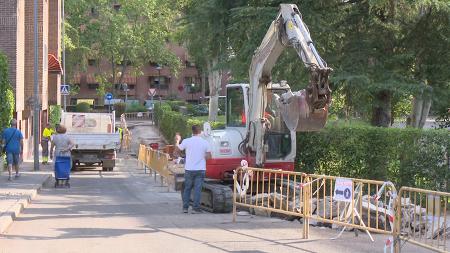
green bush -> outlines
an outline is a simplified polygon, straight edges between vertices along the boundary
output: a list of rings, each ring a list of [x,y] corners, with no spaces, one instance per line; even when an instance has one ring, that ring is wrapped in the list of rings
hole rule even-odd
[[[147,108],[143,105],[139,103],[135,102],[134,103],[128,104],[126,107],[125,112],[147,112]]]
[[[181,106],[186,106],[187,103],[184,101],[166,101],[166,105],[167,103],[171,108],[172,111],[176,111],[178,112]]]
[[[398,186],[411,186],[415,187],[448,191],[449,168],[448,159],[450,152],[450,132],[446,130],[429,130],[382,128],[362,126],[355,127],[345,126],[331,126],[319,132],[297,134],[297,144],[296,169],[303,172],[348,177],[392,181]]]
[[[202,126],[204,122],[200,120],[187,117],[187,116],[175,111],[172,111],[170,106],[167,102],[160,105],[155,103],[154,115],[154,119],[164,137],[171,143],[173,143],[175,134],[180,133],[183,138],[190,137],[191,135],[191,129],[192,125],[196,124]],[[212,129],[224,128],[225,124],[222,122],[211,122]]]
[[[126,103],[120,102],[115,104],[114,105],[115,115],[116,117],[120,117],[124,112],[125,114],[125,112],[127,105]]]
[[[15,104],[13,91],[8,78],[8,65],[6,56],[0,51],[0,94],[2,94],[0,97],[0,133],[4,128],[8,127],[13,117],[14,108]]]
[[[58,123],[59,125],[61,118],[61,106],[59,105],[50,105],[49,108],[49,122],[54,129]]]
[[[89,112],[90,110],[91,109],[89,104],[85,102],[80,102],[82,103],[78,103],[75,107],[75,111],[78,112]]]

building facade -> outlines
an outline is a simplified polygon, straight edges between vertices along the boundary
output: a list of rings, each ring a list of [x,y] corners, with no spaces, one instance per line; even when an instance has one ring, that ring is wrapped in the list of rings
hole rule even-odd
[[[22,0],[0,0],[0,50],[5,53],[8,58],[9,66],[9,79],[14,91],[15,99],[15,111],[14,116],[18,121],[18,125],[24,136],[24,152],[25,158],[31,158],[33,151],[33,124],[34,64],[34,1]],[[41,107],[39,132],[42,124],[46,123],[48,119],[48,109],[50,104],[59,104],[60,99],[58,93],[59,89],[61,68],[58,60],[60,54],[61,8],[61,0],[38,0],[38,73],[39,99]],[[49,58],[52,59],[49,63]]]
[[[169,43],[168,47],[179,59],[183,66],[176,77],[169,68],[153,63],[148,63],[140,69],[141,75],[133,75],[132,67],[128,67],[126,73],[123,74],[122,83],[126,83],[128,88],[127,93],[122,89],[120,84],[115,84],[115,98],[124,101],[126,96],[129,101],[135,101],[141,103],[151,99],[150,91],[155,91],[154,99],[159,99],[160,96],[163,99],[174,98],[187,101],[198,102],[204,101],[207,94],[207,78],[200,75],[194,63],[189,60],[188,54],[186,49],[179,45]],[[103,105],[105,101],[103,97],[99,97],[96,89],[100,86],[96,80],[95,75],[99,73],[99,69],[108,69],[108,64],[106,61],[100,68],[94,59],[88,61],[88,66],[86,72],[78,73],[72,78],[73,85],[79,86],[79,93],[70,97],[70,104],[74,105],[80,102],[84,102],[88,101],[96,105]],[[225,85],[226,79],[221,82]],[[224,94],[225,88],[220,92]]]

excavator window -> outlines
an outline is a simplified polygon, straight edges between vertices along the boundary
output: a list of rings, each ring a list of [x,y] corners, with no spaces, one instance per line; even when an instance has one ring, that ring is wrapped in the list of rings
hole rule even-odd
[[[227,106],[226,110],[227,114],[227,126],[232,127],[246,127],[246,116],[244,104],[244,96],[243,91],[241,87],[231,87],[227,89],[227,101],[226,106]]]
[[[283,120],[281,114],[277,109],[274,94],[280,95],[286,90],[271,90],[270,88],[267,92],[267,96],[266,107],[264,112],[264,116],[270,123],[270,129],[266,132],[265,141],[268,146],[268,150],[266,154],[266,159],[281,159],[287,156],[291,151],[291,139],[290,132]]]

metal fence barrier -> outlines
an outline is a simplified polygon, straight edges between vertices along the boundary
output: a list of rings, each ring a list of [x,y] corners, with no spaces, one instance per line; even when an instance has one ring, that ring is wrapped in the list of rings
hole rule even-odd
[[[399,242],[396,246],[396,252],[400,252],[400,241],[404,241],[438,252],[449,252],[450,245],[450,241],[448,240],[449,226],[447,222],[448,218],[448,209],[450,193],[433,191],[407,187],[401,187],[398,198],[396,213],[397,217],[394,236]]]
[[[134,112],[132,113],[124,113],[120,116],[122,117],[122,116],[127,120],[149,120],[153,122],[153,112]]]
[[[304,217],[305,207],[301,204],[305,202],[305,197],[302,185],[304,184],[304,173],[276,170],[256,168],[243,168],[241,167],[235,170],[234,179],[233,221],[236,221],[236,211],[238,206],[253,209],[279,213],[292,216]],[[304,228],[304,238],[307,238],[306,230]]]
[[[141,144],[139,147],[138,160],[138,165],[142,166],[146,172],[147,169],[154,175],[155,183],[157,179],[157,174],[160,177],[161,185],[164,185],[164,182],[166,182],[168,186],[168,192],[172,186],[176,183],[174,181],[174,177],[172,173],[168,168],[169,162],[169,155],[160,151],[147,147]]]
[[[233,221],[236,221],[237,207],[247,208],[251,213],[256,213],[256,209],[262,211],[266,214],[274,213],[303,218],[303,238],[307,239],[309,235],[309,226],[312,219],[342,230],[333,239],[339,238],[347,227],[365,231],[373,242],[372,232],[388,235],[384,248],[385,252],[389,251],[397,253],[401,252],[401,242],[405,241],[438,252],[448,252],[449,246],[448,234],[450,229],[447,219],[450,193],[432,191],[407,187],[402,187],[398,195],[394,183],[381,181],[308,174],[271,169],[240,167],[234,171],[234,186]]]
[[[339,237],[347,227],[364,230],[373,241],[370,232],[382,233],[392,236],[395,213],[394,209],[397,192],[393,184],[389,182],[336,177],[320,175],[310,175],[305,173],[268,169],[241,167],[234,172],[234,190],[233,221],[236,220],[237,207],[246,207],[251,212],[259,210],[303,218],[303,239],[309,238],[309,228],[311,219],[340,228],[340,232],[335,238]]]

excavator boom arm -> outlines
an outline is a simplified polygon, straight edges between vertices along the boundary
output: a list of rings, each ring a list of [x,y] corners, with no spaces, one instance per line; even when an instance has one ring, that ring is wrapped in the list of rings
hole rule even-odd
[[[306,89],[295,93],[289,91],[278,98],[277,104],[286,124],[291,131],[314,131],[323,128],[327,118],[328,108],[331,101],[331,91],[328,84],[328,77],[332,70],[320,56],[315,47],[307,27],[302,20],[300,12],[295,4],[281,4],[278,16],[272,23],[260,45],[253,56],[249,73],[250,77],[249,104],[249,133],[251,137],[246,145],[256,153],[256,164],[260,166],[264,163],[264,135],[266,127],[264,117],[264,111],[266,104],[266,90],[271,82],[271,72],[278,58],[286,47],[293,47],[310,73],[310,80]]]

